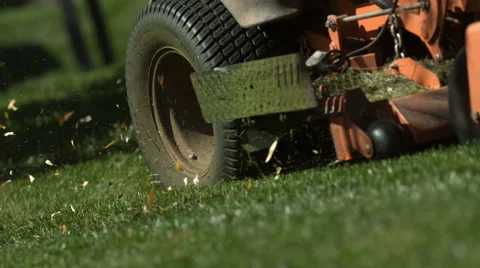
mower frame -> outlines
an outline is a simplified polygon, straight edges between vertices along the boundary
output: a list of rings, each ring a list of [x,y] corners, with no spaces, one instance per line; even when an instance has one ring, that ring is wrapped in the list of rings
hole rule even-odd
[[[442,84],[438,75],[419,63],[415,59],[405,56],[402,51],[396,51],[397,58],[384,70],[389,73],[402,75],[431,90],[391,100],[384,100],[369,102],[361,89],[351,89],[341,96],[323,96],[315,112],[328,118],[338,161],[348,161],[359,157],[372,158],[376,156],[387,157],[396,155],[400,149],[396,144],[402,144],[408,147],[443,139],[453,136],[452,118],[449,107],[449,97],[448,88]],[[303,31],[307,44],[316,51],[339,51],[352,54],[348,58],[352,68],[362,71],[378,71],[385,62],[382,47],[373,48],[365,53],[355,53],[355,49],[347,44],[347,38],[355,38],[370,41],[374,40],[387,22],[412,34],[424,44],[430,55],[437,63],[445,60],[447,56],[441,46],[445,30],[445,22],[452,19],[448,14],[475,13],[480,11],[480,1],[464,0],[451,1],[447,0],[398,0],[394,10],[371,3],[354,3],[348,0],[341,0],[334,4],[337,14],[328,15],[325,22],[326,31],[307,29]],[[249,26],[269,21],[258,15],[258,21],[252,20],[253,14],[272,5],[271,12],[265,15],[276,14],[275,8],[280,8],[280,1],[246,1],[222,0],[240,24]],[[468,69],[470,76],[474,77],[473,71],[479,69],[480,52],[472,48],[480,42],[480,23],[470,25],[467,32]],[[472,79],[470,86],[470,91],[473,120],[478,123],[480,119],[480,99],[473,89],[480,86],[480,79]],[[289,16],[300,12],[305,1],[286,1],[280,9],[290,5],[294,11]],[[402,133],[395,136],[397,140],[389,140],[388,131]],[[274,19],[288,18],[280,13]],[[374,123],[383,121],[390,123],[381,125]],[[322,92],[322,84],[317,91]]]

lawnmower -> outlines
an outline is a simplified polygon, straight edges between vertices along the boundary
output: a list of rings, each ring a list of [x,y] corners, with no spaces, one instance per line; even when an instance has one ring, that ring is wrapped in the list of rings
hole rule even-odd
[[[412,148],[453,138],[460,143],[473,142],[478,135],[480,100],[475,94],[480,82],[474,79],[480,52],[474,46],[480,43],[480,22],[476,22],[480,9],[480,1],[462,0],[316,0],[152,0],[138,17],[130,37],[126,59],[126,77],[128,100],[140,147],[153,176],[166,187],[183,187],[190,182],[210,185],[272,170],[277,173],[294,161],[298,167],[314,158],[321,161],[330,150],[338,162],[358,159],[380,159],[398,156]],[[338,76],[351,70],[359,72],[385,72],[407,78],[428,90],[399,98],[370,101],[361,88],[346,88],[340,93],[331,93],[322,82],[325,77]],[[426,57],[437,63],[453,58],[453,63],[446,83],[418,60]],[[314,152],[301,156],[297,153]]]

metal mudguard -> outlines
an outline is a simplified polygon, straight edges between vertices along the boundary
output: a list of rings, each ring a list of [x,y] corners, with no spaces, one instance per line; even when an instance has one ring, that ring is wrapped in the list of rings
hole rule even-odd
[[[243,0],[241,1],[237,0],[220,0],[230,12],[240,26],[246,28],[291,17],[299,13],[303,2],[302,0]]]
[[[318,101],[302,56],[298,53],[232,65],[208,71],[191,74],[192,83],[200,105],[203,116],[206,122],[211,123],[270,114],[289,112],[312,109],[318,107]]]
[[[303,0],[220,0],[232,15],[240,26],[246,28],[263,24],[288,18],[294,16],[300,12]],[[160,0],[149,0],[149,5],[151,3]]]

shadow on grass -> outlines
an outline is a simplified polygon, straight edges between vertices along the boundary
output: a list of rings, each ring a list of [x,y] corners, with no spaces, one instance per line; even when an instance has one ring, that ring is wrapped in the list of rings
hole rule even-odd
[[[0,9],[5,8],[17,8],[25,5],[29,3],[31,1],[25,0],[0,0]]]
[[[4,47],[0,47],[0,62],[4,63],[7,71],[7,83],[11,84],[25,81],[27,79],[34,78],[46,73],[61,68],[60,64],[50,53],[40,46],[35,44],[23,44],[21,45]]]
[[[38,173],[68,165],[94,159],[99,159],[114,153],[128,153],[137,150],[137,144],[133,137],[133,132],[130,126],[130,118],[125,90],[113,77],[107,79],[95,81],[87,86],[79,97],[30,102],[23,105],[15,112],[10,111],[10,114],[6,131],[15,132],[14,136],[0,137],[0,148],[4,151],[0,155],[0,163],[1,168],[0,179],[4,180],[12,178],[9,174],[12,169],[18,175],[29,173]],[[48,159],[56,165],[52,167],[44,163]],[[110,148],[103,148],[112,141],[117,141]],[[61,122],[62,118],[67,119],[62,126]]]
[[[255,118],[260,121],[259,124],[263,125],[265,121],[269,121],[268,126],[260,127],[278,138],[278,142],[270,160],[266,161],[270,148],[265,149],[249,154],[245,172],[247,177],[257,179],[271,176],[273,177],[280,173],[287,174],[320,167],[324,167],[335,161],[335,151],[332,139],[330,133],[329,122],[326,120],[307,122],[303,120],[308,117],[308,112],[289,113],[290,120],[282,123],[278,121],[278,115],[265,116],[263,119]]]

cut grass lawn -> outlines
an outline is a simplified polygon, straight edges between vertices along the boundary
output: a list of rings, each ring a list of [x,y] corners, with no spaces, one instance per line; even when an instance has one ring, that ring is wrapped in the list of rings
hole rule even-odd
[[[336,266],[383,267],[448,267],[455,266],[478,267],[480,244],[478,228],[480,213],[476,206],[480,200],[480,168],[477,163],[480,158],[480,145],[442,147],[396,159],[331,166],[282,175],[276,181],[273,176],[257,180],[247,180],[221,184],[212,188],[196,187],[162,192],[152,180],[138,149],[129,118],[122,79],[123,69],[121,61],[118,65],[84,74],[54,73],[14,86],[9,92],[0,94],[0,120],[6,129],[0,129],[0,267],[63,266],[101,267],[106,266],[136,267],[169,266],[223,267],[227,266],[298,267]],[[393,95],[412,86],[399,79],[376,74],[367,76],[347,76],[341,81],[371,88],[368,95],[375,99],[389,84]],[[6,110],[10,99],[16,99],[17,111]],[[71,117],[60,127],[58,120],[72,111]],[[42,11],[36,16],[48,16],[52,11]],[[384,83],[389,79],[397,79],[397,85]],[[93,119],[87,123],[77,123],[88,116]],[[5,132],[15,132],[14,136],[3,137]],[[48,158],[55,166],[45,165]],[[118,142],[105,149],[112,140]],[[9,120],[5,119],[3,112],[8,112]],[[117,6],[107,1],[112,9]],[[122,28],[120,35],[129,31]],[[29,174],[35,179],[30,183]]]

